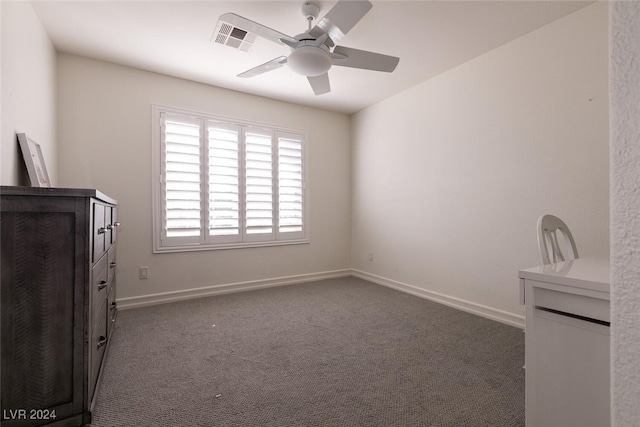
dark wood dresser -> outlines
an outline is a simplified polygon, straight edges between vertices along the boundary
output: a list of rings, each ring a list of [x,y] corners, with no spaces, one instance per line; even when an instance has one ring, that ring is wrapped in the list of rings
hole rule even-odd
[[[81,426],[90,423],[92,406],[95,402],[98,381],[117,312],[116,297],[116,258],[117,202],[96,190],[86,189],[11,187],[2,186],[0,190],[1,226],[1,372],[1,426]]]

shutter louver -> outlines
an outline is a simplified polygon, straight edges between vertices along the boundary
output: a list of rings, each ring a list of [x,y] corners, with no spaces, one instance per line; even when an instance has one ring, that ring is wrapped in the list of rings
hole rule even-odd
[[[201,191],[200,168],[200,125],[188,123],[166,119],[165,124],[165,214],[166,237],[189,237],[200,236],[201,228]]]
[[[303,232],[303,202],[304,198],[303,173],[303,151],[302,138],[278,136],[278,169],[279,173],[278,177],[279,225],[278,229],[279,233]]]
[[[256,234],[268,234],[273,233],[273,167],[271,134],[248,129],[245,134],[245,156],[246,198],[246,221],[245,230],[247,235]]]
[[[209,236],[240,236],[239,200],[240,178],[238,130],[234,128],[230,129],[214,127],[209,127]]]

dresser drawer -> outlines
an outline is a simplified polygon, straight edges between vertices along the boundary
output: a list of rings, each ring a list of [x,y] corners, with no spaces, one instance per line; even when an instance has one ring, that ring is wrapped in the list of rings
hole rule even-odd
[[[108,270],[108,281],[111,287],[112,283],[112,280],[115,275],[116,269],[116,248],[117,247],[113,246],[108,250],[107,254]]]
[[[109,282],[108,256],[103,256],[98,263],[95,264],[92,270],[91,290],[92,312],[92,321],[95,322],[97,317],[100,312],[102,306],[105,305],[107,298]]]
[[[108,295],[107,306],[108,313],[107,326],[107,332],[108,336],[110,336],[112,328],[115,322],[117,314],[117,303],[115,300],[115,282],[111,288],[110,286],[110,291]]]
[[[597,321],[606,323],[610,322],[610,305],[608,300],[573,294],[541,288],[535,288],[534,293],[534,305],[536,309],[549,311],[577,318],[590,319]]]
[[[105,217],[106,210],[104,205],[92,201],[92,236],[93,240],[92,261],[95,262],[102,257],[105,252],[105,243],[107,231]]]
[[[109,233],[108,238],[111,245],[115,244],[117,239],[117,228],[120,224],[117,220],[117,207],[115,206],[107,207],[108,211],[107,216],[109,217],[109,221],[107,224],[107,228],[109,229]]]
[[[107,326],[106,317],[107,303],[105,298],[102,304],[98,316],[100,320],[95,322],[90,344],[90,389],[94,392],[103,356],[105,351],[108,338],[107,333]]]
[[[105,205],[95,201],[92,204],[92,224],[93,234],[92,261],[95,262],[116,242],[118,222],[117,221],[117,206]]]

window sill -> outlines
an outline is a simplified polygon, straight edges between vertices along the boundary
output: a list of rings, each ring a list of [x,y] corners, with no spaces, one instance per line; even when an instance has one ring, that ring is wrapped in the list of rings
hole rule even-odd
[[[263,242],[238,243],[228,244],[204,245],[200,244],[196,245],[190,245],[170,246],[154,247],[153,253],[169,253],[182,252],[205,251],[217,250],[234,249],[254,248],[259,247],[283,246],[286,245],[309,244],[310,239],[297,239],[295,240],[287,240]]]

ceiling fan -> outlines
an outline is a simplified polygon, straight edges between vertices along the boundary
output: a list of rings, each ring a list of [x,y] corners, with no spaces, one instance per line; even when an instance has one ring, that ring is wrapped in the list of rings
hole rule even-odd
[[[292,48],[289,56],[281,56],[241,73],[238,77],[246,78],[253,77],[286,65],[295,73],[306,76],[315,94],[319,95],[331,92],[328,72],[332,65],[387,72],[394,71],[400,58],[337,45],[342,38],[355,26],[373,6],[368,0],[339,0],[329,12],[312,27],[312,23],[319,15],[320,7],[317,2],[307,1],[302,6],[302,13],[308,21],[308,31],[292,37],[233,13],[226,13],[220,17],[213,38],[217,42],[239,49],[248,51],[257,36]]]

